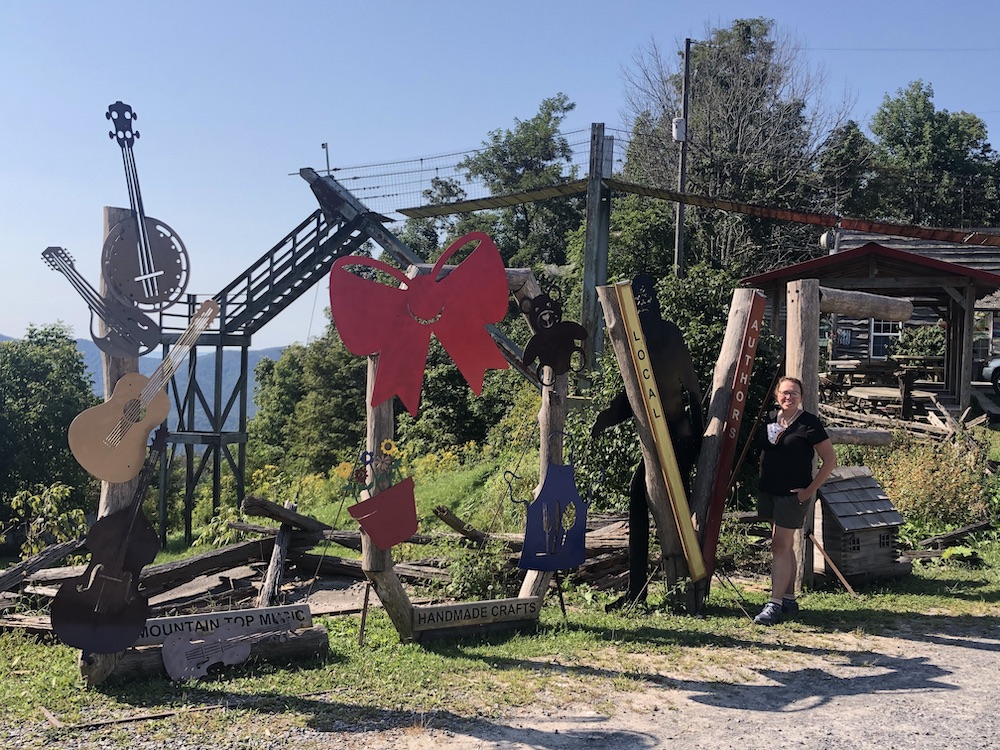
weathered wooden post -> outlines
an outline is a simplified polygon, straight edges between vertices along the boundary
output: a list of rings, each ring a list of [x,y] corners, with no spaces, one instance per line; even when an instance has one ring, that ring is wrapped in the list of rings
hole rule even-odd
[[[402,641],[406,642],[413,639],[412,619],[412,605],[394,569],[390,550],[379,550],[362,528],[361,532],[362,552],[362,569],[372,584],[386,612],[399,634]],[[371,406],[379,355],[371,355],[368,359],[367,383],[365,399],[367,415],[366,450],[375,455],[383,442],[394,437],[393,399],[387,399],[377,406]],[[368,482],[373,482],[374,466],[369,466]]]
[[[597,289],[604,312],[608,335],[618,360],[623,379],[625,391],[631,405],[645,465],[645,477],[648,502],[652,513],[663,557],[664,573],[668,589],[673,590],[680,581],[692,579],[664,475],[664,468],[657,453],[652,424],[646,410],[643,394],[644,390],[632,362],[632,353],[625,324],[614,287],[604,286]],[[693,599],[689,598],[688,605],[694,604]]]
[[[141,480],[137,476],[127,482],[117,483],[102,481],[98,512],[99,519],[129,506]],[[139,372],[137,357],[114,357],[101,350],[104,399],[110,400],[116,384],[125,374]],[[112,672],[122,657],[121,652],[113,654],[91,654],[85,661],[82,652],[78,661],[80,672],[88,686],[92,687],[104,681]],[[117,207],[103,207],[103,230],[105,240],[116,225],[132,218],[131,210]],[[100,296],[105,299],[109,294],[103,273],[101,273],[99,287]],[[98,333],[102,336],[107,334],[107,324],[101,319],[98,325]]]

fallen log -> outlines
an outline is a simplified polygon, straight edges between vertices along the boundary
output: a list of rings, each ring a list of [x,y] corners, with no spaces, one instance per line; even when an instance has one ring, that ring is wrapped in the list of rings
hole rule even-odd
[[[308,554],[294,556],[294,561],[301,571],[309,575],[347,576],[362,580],[366,579],[361,560],[326,555]],[[393,568],[400,579],[421,583],[433,582],[447,582],[451,580],[451,575],[447,570],[433,566],[402,562],[396,562]]]
[[[247,494],[241,505],[241,510],[248,515],[268,517],[303,531],[323,531],[332,527],[314,518],[300,514],[262,497]]]
[[[250,659],[281,663],[294,660],[323,658],[329,651],[329,632],[321,625],[316,625],[310,628],[298,631],[283,641],[271,641],[252,643],[250,647]],[[108,677],[127,680],[158,675],[167,676],[163,663],[162,646],[148,646],[130,649],[124,653]]]
[[[37,571],[55,564],[61,561],[78,550],[83,544],[83,539],[75,539],[51,545],[35,555],[0,572],[0,592],[10,591],[19,588],[29,576]]]

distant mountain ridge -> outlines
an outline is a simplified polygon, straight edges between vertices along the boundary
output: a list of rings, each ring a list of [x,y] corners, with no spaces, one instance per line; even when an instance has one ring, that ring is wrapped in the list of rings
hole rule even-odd
[[[84,361],[91,378],[95,394],[103,397],[101,351],[90,339],[76,339],[77,346],[83,355]],[[260,359],[269,358],[275,361],[279,359],[284,347],[272,347],[248,352],[248,392],[247,417],[252,417],[256,411],[254,399],[255,385],[255,368]],[[241,354],[237,348],[223,350],[222,382],[224,398],[228,398],[239,379]],[[199,355],[198,362],[199,383],[210,404],[214,396],[215,374],[215,352]],[[145,375],[150,376],[162,362],[158,354],[141,357],[139,361],[139,371]],[[187,384],[187,366],[186,359],[175,375],[179,389],[183,392]],[[238,409],[235,405],[224,426],[225,431],[234,431],[238,429]],[[194,428],[200,431],[210,429],[207,419],[202,413],[197,413]],[[168,425],[176,425],[176,415],[172,413]]]
[[[83,357],[95,395],[103,397],[101,351],[91,339],[76,339],[76,344]],[[271,347],[248,352],[248,395],[247,414],[250,419],[255,413],[254,393],[256,384],[254,372],[257,363],[265,357],[278,361],[285,347]],[[224,350],[222,376],[223,394],[229,395],[240,377],[240,350],[233,348]],[[199,383],[210,404],[214,395],[215,373],[215,352],[198,356]],[[148,355],[140,358],[139,367],[141,373],[148,376],[154,372],[161,362],[161,356]],[[235,406],[224,426],[226,431],[235,431],[238,427],[238,416]],[[183,391],[187,384],[186,361],[176,375],[179,388]],[[203,414],[197,414],[194,430],[208,430],[209,426]],[[172,410],[168,425],[176,425],[176,417]],[[0,334],[0,341],[12,340],[14,338]]]

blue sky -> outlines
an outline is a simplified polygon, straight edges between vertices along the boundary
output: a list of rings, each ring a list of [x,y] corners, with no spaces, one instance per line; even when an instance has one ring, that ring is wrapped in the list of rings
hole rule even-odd
[[[852,115],[864,124],[884,99],[917,78],[933,84],[938,109],[974,112],[987,122],[994,143],[1000,142],[1000,91],[992,81],[1000,62],[1000,5],[987,0],[951,3],[914,0],[902,12],[897,2],[676,2],[672,0],[455,2],[217,1],[125,2],[0,2],[0,67],[5,73],[0,105],[4,137],[0,145],[0,334],[21,337],[28,325],[65,321],[79,338],[89,336],[89,312],[65,279],[47,267],[39,255],[49,244],[67,247],[84,277],[97,286],[102,238],[102,206],[129,204],[119,147],[108,137],[104,111],[117,99],[134,106],[140,138],[134,151],[146,212],[177,230],[191,257],[189,292],[211,296],[318,207],[305,182],[295,174],[303,165],[324,169],[327,142],[331,166],[349,166],[457,152],[479,147],[490,131],[534,116],[542,99],[563,91],[576,105],[563,130],[587,129],[593,121],[620,128],[625,104],[623,72],[653,39],[666,52],[705,35],[706,25],[728,25],[734,18],[765,16],[804,47],[803,61],[825,70],[832,103],[847,89],[856,101]],[[305,340],[323,330],[326,284],[311,291],[253,337],[254,349]]]

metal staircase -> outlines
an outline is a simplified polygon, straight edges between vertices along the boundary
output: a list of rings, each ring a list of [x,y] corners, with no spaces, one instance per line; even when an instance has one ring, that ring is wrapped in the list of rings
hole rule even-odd
[[[402,265],[419,262],[419,258],[382,226],[383,218],[368,211],[357,199],[331,177],[320,177],[312,170],[301,170],[322,205],[280,241],[212,297],[221,305],[218,319],[190,351],[184,376],[179,371],[167,387],[176,411],[177,424],[170,434],[169,460],[162,463],[159,499],[160,539],[166,541],[166,512],[167,468],[182,445],[185,461],[184,520],[186,541],[191,542],[194,490],[206,472],[211,470],[213,509],[219,506],[223,462],[229,466],[235,479],[237,496],[241,501],[246,490],[244,481],[249,374],[248,354],[253,334],[329,274],[335,259],[356,251],[371,238]],[[175,305],[161,315],[164,357],[179,339],[202,299],[189,294],[184,304]],[[240,370],[238,380],[228,393],[223,392],[224,353],[227,348],[240,349]],[[199,367],[198,354],[208,348],[214,348],[214,368]],[[236,410],[238,428],[228,430],[224,427]],[[212,376],[212,389],[203,387],[201,378]],[[208,429],[196,428],[207,423]]]
[[[185,467],[184,521],[186,542],[191,542],[194,490],[207,469],[212,471],[213,510],[219,506],[223,463],[228,464],[235,479],[237,497],[242,501],[245,491],[246,433],[249,377],[248,356],[252,335],[317,283],[328,276],[335,259],[355,252],[369,239],[379,244],[384,252],[404,268],[424,263],[414,252],[384,227],[385,218],[372,212],[336,180],[305,167],[299,173],[308,183],[321,207],[214,296],[221,309],[215,325],[200,337],[188,356],[185,381],[176,374],[168,388],[177,416],[177,424],[169,438],[171,445],[167,461],[162,462],[159,503],[161,541],[166,542],[166,511],[167,469],[180,445],[184,447]],[[185,330],[202,299],[189,294],[185,305],[176,305],[161,314],[164,357]],[[521,364],[521,348],[493,326],[487,328],[510,363],[537,385],[537,375]],[[229,393],[223,393],[224,348],[238,347],[241,353],[239,378]],[[198,350],[214,347],[213,387],[210,393],[199,383]],[[238,429],[227,431],[224,426],[236,408]],[[207,423],[210,429],[198,430],[195,425]]]

